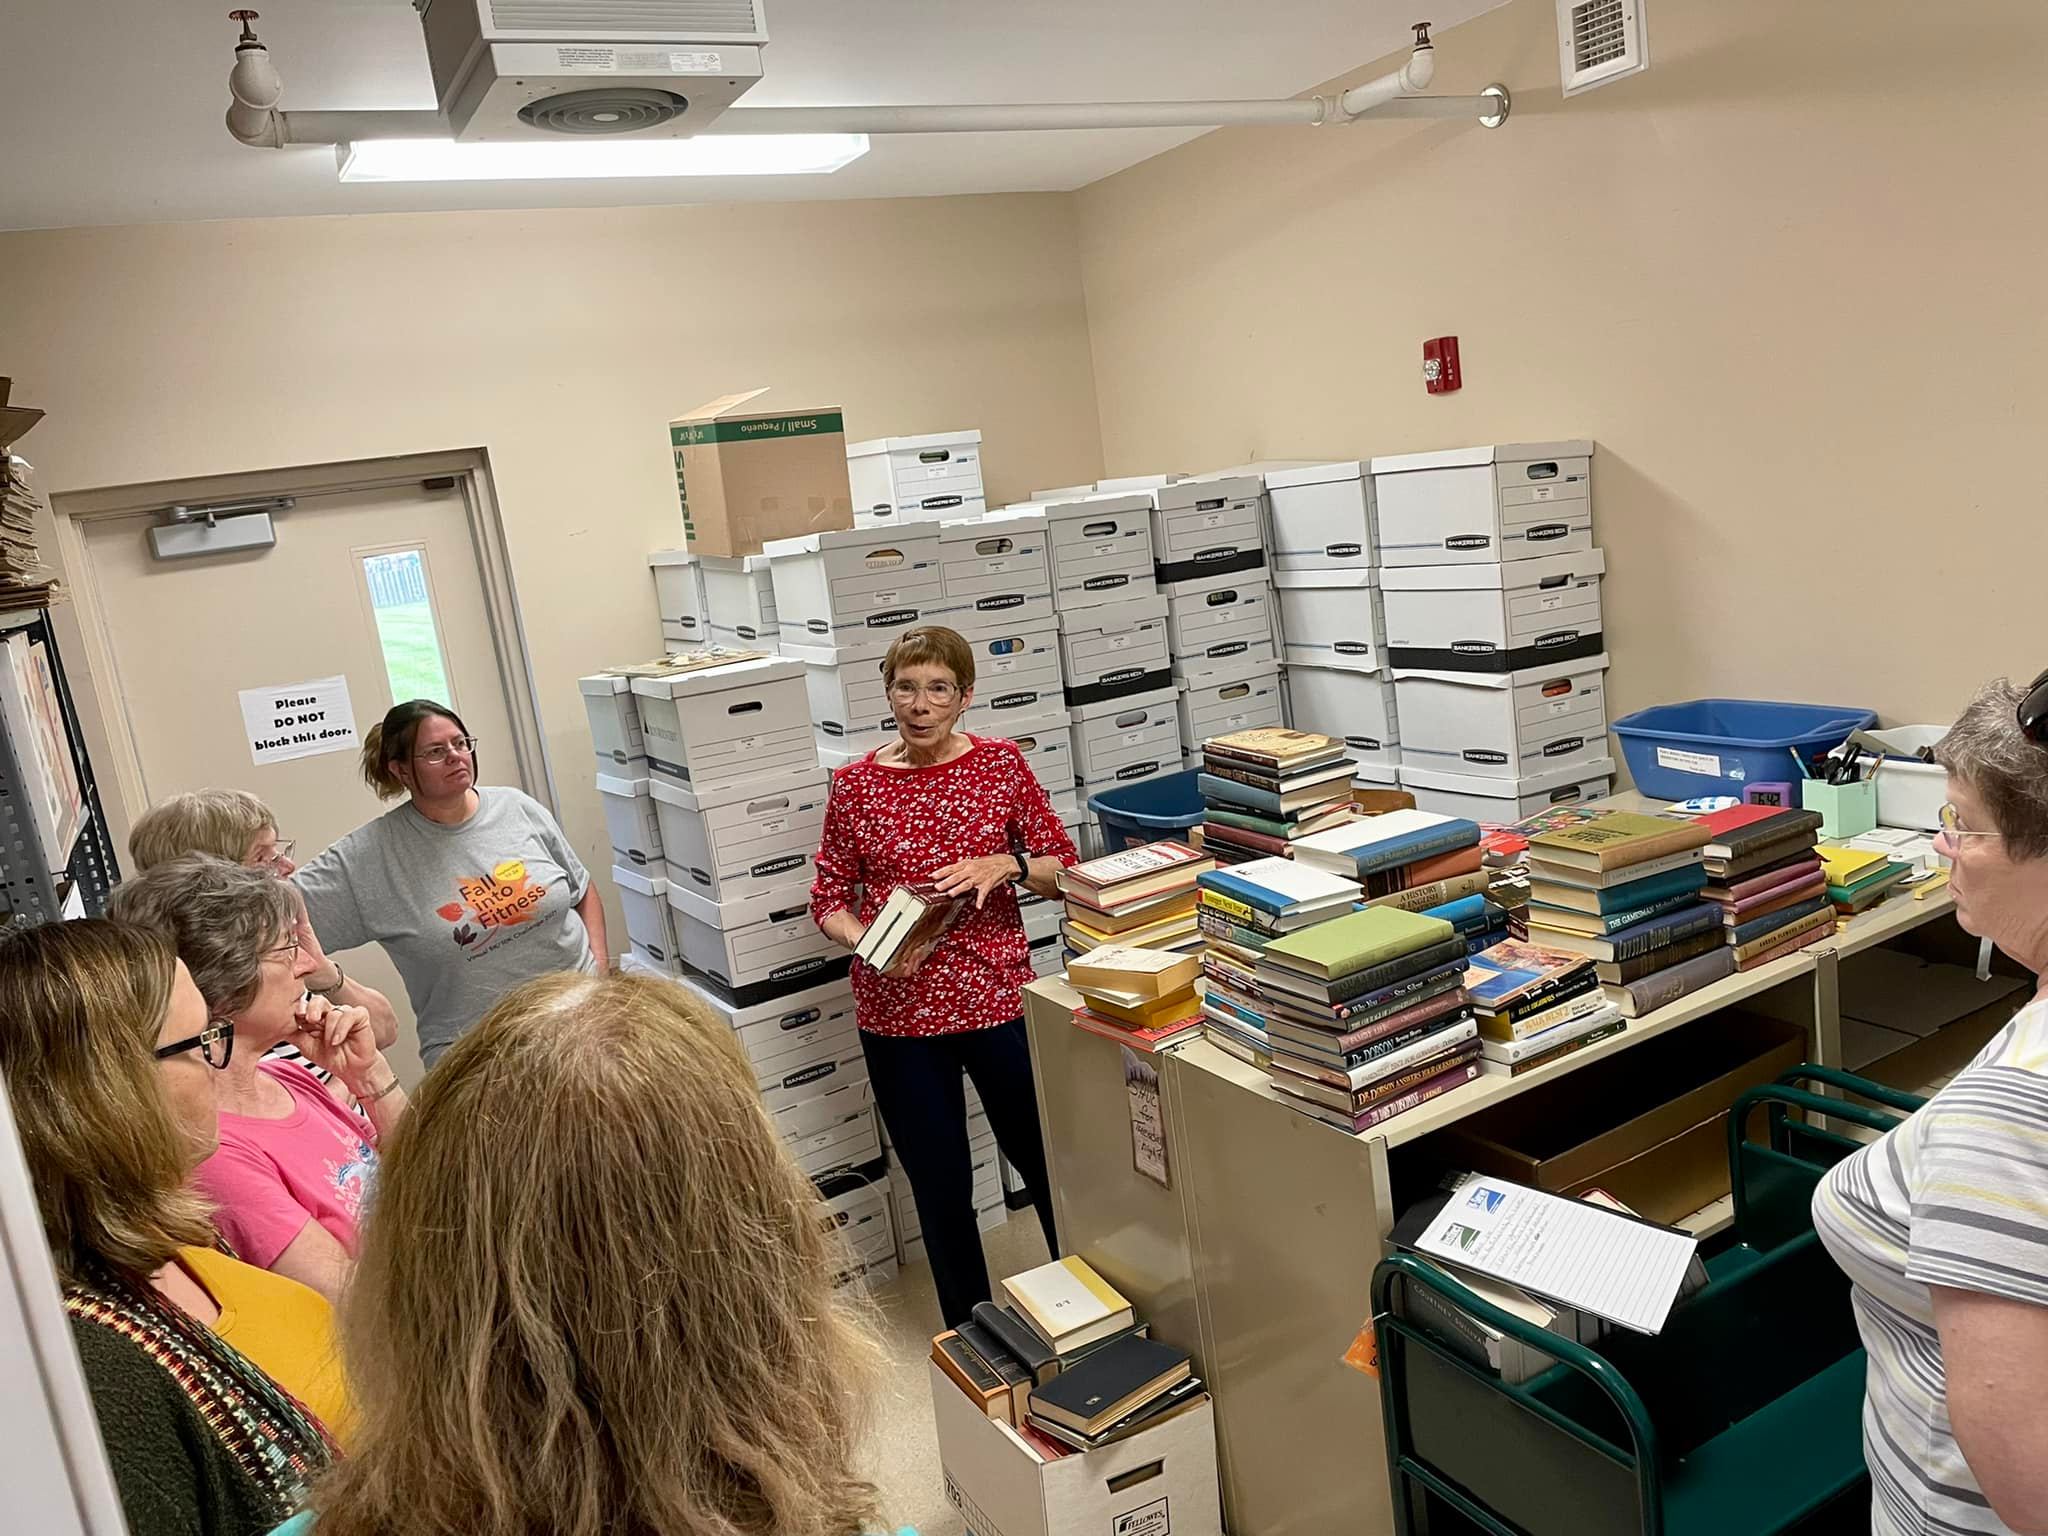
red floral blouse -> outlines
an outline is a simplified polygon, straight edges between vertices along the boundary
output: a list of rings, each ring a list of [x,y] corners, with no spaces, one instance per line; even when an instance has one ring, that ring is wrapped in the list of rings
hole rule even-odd
[[[1077,853],[1048,796],[1013,742],[972,736],[970,750],[950,762],[922,768],[892,768],[875,763],[875,753],[835,770],[810,899],[814,921],[851,907],[865,924],[873,918],[897,884],[923,879],[957,860],[1017,852],[1073,864]],[[1014,892],[1007,884],[990,893],[982,909],[967,908],[912,977],[890,979],[855,958],[852,973],[859,1027],[884,1036],[932,1036],[993,1027],[1021,1016],[1021,988],[1034,978]]]

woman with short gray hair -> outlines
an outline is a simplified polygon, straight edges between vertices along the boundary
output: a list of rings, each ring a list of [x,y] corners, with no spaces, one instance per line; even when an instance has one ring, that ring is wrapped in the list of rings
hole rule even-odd
[[[1880,1536],[2048,1530],[2048,1459],[2041,1456],[2041,1425],[2048,1420],[2048,978],[2034,996],[1960,1074],[1905,1123],[1835,1167],[1817,1190],[1813,1210],[1819,1235],[1851,1279],[1855,1310],[1869,1361],[1863,1434],[1873,1489],[1872,1530]],[[1936,848],[1952,862],[1951,885],[1960,925],[2039,976],[2048,971],[2048,672],[2026,691],[2001,678],[1981,689],[1934,751],[1949,780]]]
[[[263,872],[199,853],[157,865],[116,888],[109,915],[159,932],[174,944],[215,1021],[232,1025],[235,1046],[218,1082],[220,1147],[197,1168],[198,1185],[217,1205],[220,1230],[241,1257],[337,1299],[353,1265],[358,1222],[375,1174],[377,1140],[394,1126],[405,1108],[405,1094],[379,1047],[365,1009],[335,1005],[306,991],[304,982],[317,963],[298,940],[299,904],[284,883]],[[338,1081],[331,1091],[298,1062],[263,1059],[266,1050],[287,1041]]]

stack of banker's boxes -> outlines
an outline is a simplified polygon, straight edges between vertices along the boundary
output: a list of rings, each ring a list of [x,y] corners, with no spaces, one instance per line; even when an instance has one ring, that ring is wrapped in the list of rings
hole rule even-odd
[[[1375,458],[1371,463],[1377,509],[1387,662],[1392,669],[1400,729],[1400,781],[1421,808],[1490,823],[1512,822],[1549,806],[1599,798],[1610,792],[1614,763],[1608,752],[1600,589],[1605,555],[1594,545],[1590,473],[1593,443],[1582,441],[1502,445]]]

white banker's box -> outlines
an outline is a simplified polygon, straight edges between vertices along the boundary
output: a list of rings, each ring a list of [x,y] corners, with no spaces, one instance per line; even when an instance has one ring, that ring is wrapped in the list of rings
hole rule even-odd
[[[1177,693],[1170,688],[1153,694],[1112,701],[1075,710],[1073,727],[1077,784],[1084,798],[1116,785],[1147,777],[1179,771],[1183,755]]]
[[[840,1037],[855,1029],[855,1007],[850,980],[842,976],[813,987],[795,991],[761,1003],[738,1006],[692,979],[683,980],[695,998],[731,1027],[749,1059],[757,1063],[814,1045],[819,1041]]]
[[[1414,796],[1418,809],[1488,823],[1507,824],[1552,806],[1587,802],[1605,797],[1611,792],[1614,761],[1608,756],[1521,778],[1507,779],[1410,767],[1405,761],[1399,775],[1401,787]]]
[[[817,1133],[800,1137],[784,1137],[799,1170],[815,1179],[833,1169],[848,1168],[871,1161],[881,1154],[881,1146],[874,1109],[869,1105],[854,1113],[844,1122]]]
[[[1198,752],[1204,740],[1257,727],[1277,727],[1286,724],[1284,699],[1278,667],[1270,661],[1242,661],[1222,666],[1183,686],[1178,702],[1183,748],[1189,753]]]
[[[630,678],[616,673],[604,673],[578,678],[600,772],[624,779],[646,775],[647,761],[641,719]]]
[[[779,642],[777,613],[768,560],[760,553],[731,557],[699,557],[697,567],[704,598],[704,621],[709,643],[730,648],[775,652]]]
[[[1329,735],[1342,741],[1359,766],[1391,770],[1401,763],[1400,728],[1395,685],[1390,675],[1327,667],[1289,666],[1286,676],[1291,725],[1296,729]]]
[[[1027,765],[1051,797],[1072,796],[1074,788],[1072,724],[1064,708],[1056,705],[1059,713],[1031,720],[1011,720],[1002,722],[999,733],[1018,747]]]
[[[747,786],[765,775],[815,767],[817,763],[802,661],[763,657],[632,679],[645,741],[649,775],[656,781],[689,791],[702,806],[745,797]]]
[[[825,743],[854,757],[894,737],[895,728],[880,665],[871,658],[836,665],[807,662],[806,686],[814,724]]]
[[[1011,1427],[989,1417],[936,1364],[928,1367],[946,1495],[974,1536],[1222,1536],[1213,1405],[1207,1403],[1103,1448],[1042,1463]]]
[[[1093,496],[1072,502],[1043,502],[1056,607],[1063,613],[1071,609],[1156,596],[1150,496],[1140,495]]]
[[[1388,566],[1514,561],[1548,554],[1589,549],[1593,545],[1590,465],[1593,443],[1583,440],[1548,443],[1510,444],[1373,458],[1381,564]]]
[[[607,825],[609,841],[617,862],[628,867],[644,869],[660,864],[662,852],[661,834],[647,776],[623,778],[600,772],[595,777]]]
[[[656,589],[657,605],[664,642],[690,650],[712,643],[702,577],[696,557],[680,549],[653,551],[648,558]]]
[[[881,657],[898,634],[936,616],[942,605],[937,524],[913,524],[891,529],[853,529],[805,535],[764,545],[774,586],[781,647],[784,653],[832,663]]]
[[[849,481],[857,518],[863,514],[878,521],[912,522],[962,516],[965,504],[981,502],[984,494],[979,430],[876,439],[850,444],[847,448]]]
[[[735,1005],[746,1006],[780,997],[845,973],[847,952],[824,936],[810,916],[808,886],[794,885],[737,901],[714,903],[672,882],[666,895],[674,911],[678,941],[685,964],[714,983]]]
[[[1063,678],[1056,620],[1043,618],[1032,625],[985,631],[968,641],[975,663],[974,702],[963,718],[963,728],[975,735],[1007,735],[1006,721],[1037,719],[1064,708]]]
[[[691,805],[689,796],[661,783],[653,786],[652,797],[662,829],[662,857],[667,880],[712,902],[731,902],[813,879],[827,796],[829,779],[821,767],[770,779],[756,779],[747,798],[707,809]]]
[[[942,604],[940,621],[972,639],[992,627],[1034,626],[1054,614],[1048,528],[1041,508],[1010,508],[975,518],[942,522],[939,527]]]
[[[1076,707],[1169,687],[1172,679],[1172,649],[1170,616],[1166,596],[1156,595],[1061,612],[1058,625],[1067,704]]]
[[[1483,565],[1389,567],[1381,571],[1387,660],[1394,669],[1509,673],[1592,657],[1603,651],[1600,582],[1605,569],[1603,551],[1594,549]]]
[[[1264,567],[1266,563],[1261,508],[1264,486],[1259,478],[1247,476],[1176,480],[1151,491],[1155,574],[1162,588],[1216,574],[1240,572]]]
[[[1377,585],[1378,572],[1369,568],[1348,570],[1280,571],[1274,577],[1276,604],[1284,644],[1283,657],[1288,664],[1376,671],[1383,667],[1386,635],[1381,595]]]
[[[1407,767],[1512,779],[1588,763],[1608,755],[1603,656],[1512,673],[1483,675],[1451,672],[1397,672],[1394,687],[1403,728],[1403,760]]]
[[[1270,510],[1273,564],[1276,571],[1365,569],[1377,565],[1376,507],[1373,478],[1362,461],[1343,461],[1269,469],[1264,476]]]
[[[680,975],[680,956],[670,910],[666,898],[667,882],[661,875],[615,865],[611,871],[623,911],[628,939],[628,951],[662,975]]]
[[[1235,660],[1262,660],[1270,664],[1278,662],[1272,644],[1274,593],[1265,571],[1214,575],[1176,584],[1169,595],[1171,634],[1175,675],[1194,681],[1224,662]]]

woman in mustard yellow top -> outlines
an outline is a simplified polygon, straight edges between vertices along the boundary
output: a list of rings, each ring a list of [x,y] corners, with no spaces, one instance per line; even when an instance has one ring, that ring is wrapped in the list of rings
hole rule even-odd
[[[243,1265],[219,1250],[206,1207],[188,1186],[191,1171],[216,1143],[213,1078],[232,1050],[232,1028],[211,1020],[195,986],[164,940],[146,931],[100,919],[9,931],[0,942],[0,1063],[77,1346],[132,1536],[251,1536],[269,1530],[303,1504],[307,1485],[335,1455],[328,1426],[347,1421],[348,1409],[326,1301],[294,1281]]]

